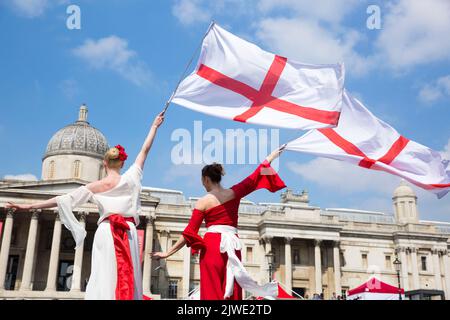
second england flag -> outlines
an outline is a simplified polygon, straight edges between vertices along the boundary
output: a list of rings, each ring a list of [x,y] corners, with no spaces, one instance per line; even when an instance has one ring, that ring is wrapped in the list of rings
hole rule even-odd
[[[183,80],[175,93],[172,102],[193,110],[214,116],[241,122],[275,127],[306,130],[331,127],[335,127],[339,120],[341,108],[345,74],[343,64],[316,65],[300,63],[265,51],[255,45],[236,36],[214,23],[203,41],[199,60],[194,71]]]
[[[392,127],[376,117],[359,101],[344,90],[344,96],[342,114],[339,125],[335,128],[312,130],[295,140],[288,143],[285,149],[347,162],[368,169],[383,171],[396,175],[422,188],[432,192],[441,198],[450,191],[450,161],[442,158],[438,152],[401,135]]]

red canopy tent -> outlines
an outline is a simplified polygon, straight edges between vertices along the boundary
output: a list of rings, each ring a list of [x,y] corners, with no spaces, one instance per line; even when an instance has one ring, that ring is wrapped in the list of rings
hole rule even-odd
[[[347,298],[349,300],[399,300],[399,288],[386,283],[382,281],[375,277],[371,277],[368,281],[357,287],[353,289],[349,290]],[[401,295],[404,300],[404,289],[400,289]]]

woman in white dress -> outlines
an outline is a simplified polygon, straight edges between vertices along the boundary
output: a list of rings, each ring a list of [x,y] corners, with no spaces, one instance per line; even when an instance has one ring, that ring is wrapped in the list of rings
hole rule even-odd
[[[143,299],[141,267],[136,227],[139,222],[141,181],[144,164],[156,134],[158,127],[162,124],[164,117],[162,113],[156,117],[141,149],[135,161],[121,177],[120,172],[127,157],[124,149],[119,145],[108,150],[104,158],[104,164],[107,174],[104,179],[90,183],[64,195],[55,197],[45,201],[29,205],[9,203],[8,207],[21,210],[40,209],[58,207],[61,222],[70,230],[78,247],[84,242],[86,231],[73,214],[72,209],[89,201],[98,205],[99,213],[98,227],[95,234],[92,251],[91,273],[86,290],[85,299],[96,300],[139,300]]]

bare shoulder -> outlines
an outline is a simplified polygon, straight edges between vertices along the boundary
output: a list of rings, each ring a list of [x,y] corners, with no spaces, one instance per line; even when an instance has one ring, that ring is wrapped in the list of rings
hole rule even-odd
[[[97,193],[102,192],[103,186],[104,188],[104,184],[103,180],[97,180],[99,181],[92,182],[86,185],[87,188],[93,193]]]
[[[208,205],[208,203],[212,200],[210,199],[211,195],[208,194],[202,197],[197,200],[195,205],[195,209],[197,209],[201,211],[205,211],[207,209]]]

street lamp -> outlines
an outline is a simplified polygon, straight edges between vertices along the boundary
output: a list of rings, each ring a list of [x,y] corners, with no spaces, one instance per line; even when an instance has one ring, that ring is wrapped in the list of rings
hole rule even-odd
[[[402,300],[401,293],[400,273],[401,267],[401,261],[400,261],[397,256],[396,258],[393,262],[395,269],[397,273],[398,285],[399,296],[399,300]]]
[[[269,282],[273,281],[272,280],[273,270],[273,265],[274,255],[271,250],[270,252],[266,254],[266,259],[268,264],[269,270]]]

